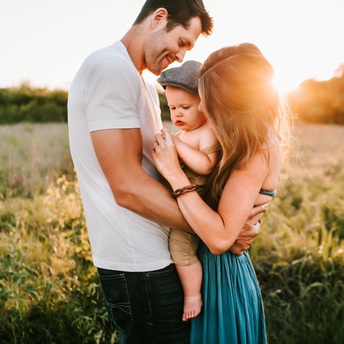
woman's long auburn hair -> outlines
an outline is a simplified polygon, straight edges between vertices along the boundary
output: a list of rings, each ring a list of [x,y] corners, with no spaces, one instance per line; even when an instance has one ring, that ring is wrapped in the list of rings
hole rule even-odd
[[[209,120],[210,124],[218,139],[222,148],[220,159],[210,176],[206,188],[206,201],[212,208],[216,209],[224,187],[232,171],[244,168],[252,156],[260,150],[269,164],[269,137],[273,131],[282,141],[288,137],[288,116],[277,91],[272,84],[274,73],[273,68],[255,45],[248,43],[222,48],[212,53],[204,63],[199,72],[199,90],[203,108]]]

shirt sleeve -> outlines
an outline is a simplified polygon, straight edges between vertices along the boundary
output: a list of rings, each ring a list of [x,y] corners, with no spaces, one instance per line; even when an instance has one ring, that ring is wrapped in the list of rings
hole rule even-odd
[[[89,83],[90,87],[85,92],[85,100],[87,119],[90,132],[98,130],[109,129],[140,128],[140,122],[138,116],[137,106],[140,95],[140,80],[137,72],[132,65],[120,56],[111,56],[103,57],[96,61],[90,71],[89,78]]]

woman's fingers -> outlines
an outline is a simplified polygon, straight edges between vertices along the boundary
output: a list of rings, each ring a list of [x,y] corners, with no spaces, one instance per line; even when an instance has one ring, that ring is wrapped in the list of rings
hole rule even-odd
[[[156,133],[155,135],[155,139],[153,143],[152,148],[153,152],[156,152],[156,150],[159,146],[161,148],[173,146],[174,144],[173,136],[169,130],[165,128],[164,127],[161,131],[161,133]]]

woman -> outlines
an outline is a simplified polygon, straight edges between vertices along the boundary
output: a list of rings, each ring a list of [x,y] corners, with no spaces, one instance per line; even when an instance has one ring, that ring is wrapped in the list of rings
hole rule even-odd
[[[235,256],[228,250],[234,242],[254,206],[270,201],[274,197],[282,164],[284,129],[288,129],[286,113],[282,106],[277,91],[272,87],[273,68],[255,45],[246,43],[237,46],[227,47],[213,52],[204,63],[199,74],[199,94],[201,99],[200,110],[204,111],[221,145],[222,151],[220,160],[213,171],[208,181],[206,203],[197,193],[180,166],[171,133],[164,129],[162,133],[154,136],[158,145],[152,153],[156,166],[172,187],[179,206],[185,218],[203,242],[197,252],[203,267],[203,279],[202,290],[204,302],[201,314],[192,320],[190,341],[197,344],[208,343],[266,343],[266,333],[263,304],[257,279],[248,254],[246,250],[241,256]]]

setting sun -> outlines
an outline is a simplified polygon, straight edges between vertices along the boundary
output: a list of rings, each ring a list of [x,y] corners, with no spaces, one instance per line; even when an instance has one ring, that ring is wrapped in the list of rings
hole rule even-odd
[[[296,76],[289,74],[276,72],[273,80],[273,84],[281,95],[285,95],[291,91],[295,90],[301,83],[304,80],[301,80]]]
[[[334,76],[336,68],[339,66],[333,65],[326,61],[322,64],[318,63],[318,65],[314,67],[307,65],[299,66],[295,65],[295,66],[290,65],[290,61],[288,61],[288,56],[283,59],[281,58],[279,61],[278,68],[275,67],[275,76],[273,82],[275,86],[281,94],[286,94],[298,88],[303,81],[313,79],[318,81],[325,80],[329,80]],[[312,69],[315,72],[311,73]],[[287,66],[283,68],[281,66]]]

